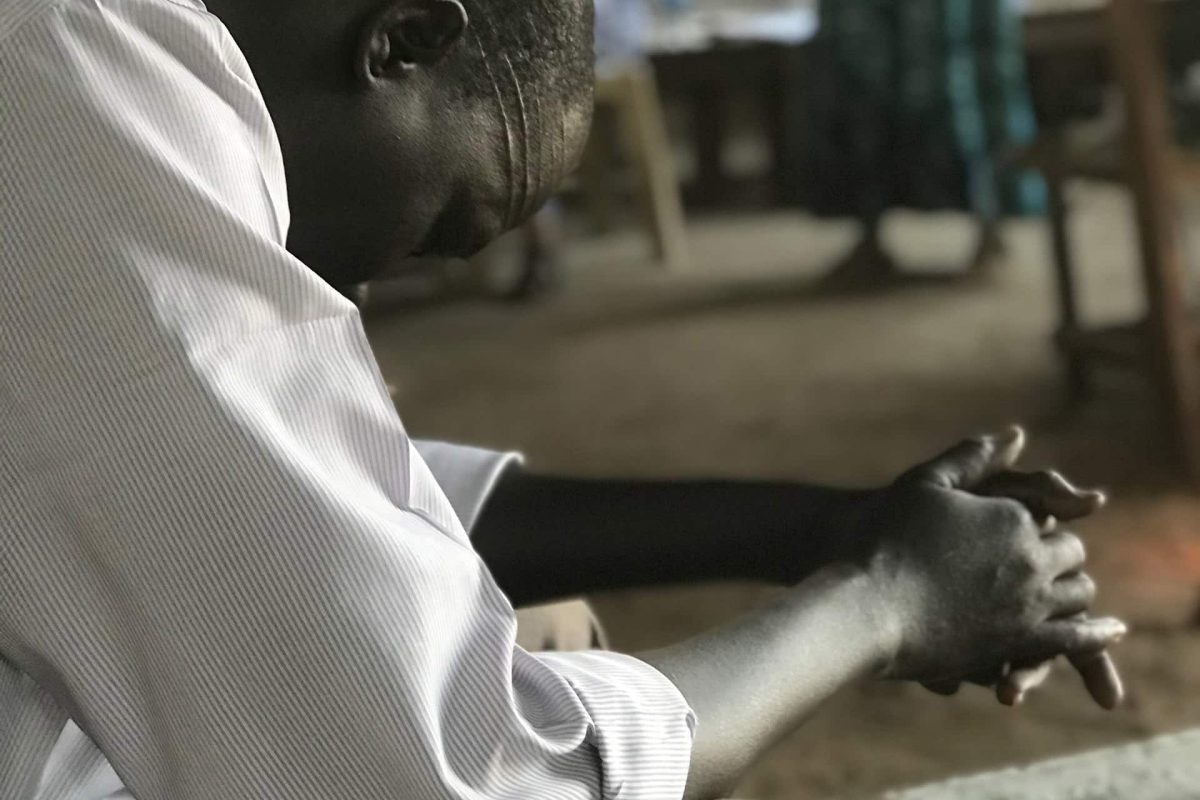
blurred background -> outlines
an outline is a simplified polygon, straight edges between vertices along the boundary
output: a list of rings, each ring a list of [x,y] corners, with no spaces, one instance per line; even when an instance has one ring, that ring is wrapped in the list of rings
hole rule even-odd
[[[1200,141],[1200,0],[844,0],[781,2],[702,0],[598,0],[598,110],[590,151],[563,195],[538,217],[469,264],[407,263],[398,279],[359,290],[371,335],[407,426],[414,434],[524,451],[534,469],[584,475],[769,477],[857,486],[878,485],[960,437],[1021,421],[1032,431],[1031,466],[1057,465],[1079,481],[1111,490],[1109,511],[1084,524],[1105,611],[1125,616],[1135,631],[1119,651],[1131,702],[1115,714],[1095,710],[1067,671],[1015,712],[979,690],[946,701],[905,686],[869,685],[844,693],[749,776],[741,794],[757,798],[850,797],[1200,725],[1200,393],[1192,299],[1200,251],[1199,162],[1190,147]],[[722,586],[595,597],[617,648],[638,649],[676,641],[760,603],[767,589]]]

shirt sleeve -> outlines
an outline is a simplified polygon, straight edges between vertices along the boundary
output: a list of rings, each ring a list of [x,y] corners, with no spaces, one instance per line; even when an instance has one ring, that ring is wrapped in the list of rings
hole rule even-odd
[[[415,446],[444,492],[466,530],[471,532],[495,486],[508,468],[524,462],[520,454],[513,452],[500,452],[468,446],[435,441],[415,440]]]
[[[0,293],[0,425],[0,657],[26,675],[88,735],[138,800],[226,800],[230,798],[427,798],[431,800],[668,800],[684,791],[694,719],[680,693],[665,677],[641,661],[613,654],[534,655],[514,645],[514,611],[469,543],[461,519],[396,417],[355,309],[285,251],[287,209],[277,142],[251,73],[222,25],[186,0],[96,0],[48,5],[0,47],[0,105],[8,108],[0,157],[0,258],[7,272]]]

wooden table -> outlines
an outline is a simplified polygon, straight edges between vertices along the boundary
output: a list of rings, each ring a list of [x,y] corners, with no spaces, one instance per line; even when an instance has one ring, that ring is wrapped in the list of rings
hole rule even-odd
[[[768,205],[803,205],[806,197],[805,180],[809,138],[807,104],[809,72],[812,67],[812,33],[800,31],[789,41],[718,40],[677,48],[651,47],[651,60],[666,104],[685,108],[697,161],[696,175],[684,192],[691,206]],[[1067,8],[1027,14],[1024,19],[1026,45],[1035,109],[1044,126],[1098,112],[1110,74],[1104,47],[1104,22],[1098,1]],[[770,167],[766,174],[749,181],[730,176],[722,158],[730,137],[731,108],[749,99],[766,130]]]
[[[775,43],[744,42],[719,45],[701,50],[668,52],[651,55],[661,94],[669,105],[675,103],[685,106],[696,156],[696,175],[684,189],[685,200],[692,208],[749,204],[794,205],[803,203],[807,135],[806,92],[809,52],[806,46]],[[728,173],[724,162],[734,104],[748,100],[753,104],[766,128],[771,169],[758,180],[739,180]]]
[[[1059,11],[1026,16],[1024,30],[1027,69],[1036,116],[1043,127],[1059,125],[1072,119],[1097,114],[1101,109],[1105,87],[1111,84],[1111,73],[1106,44],[1106,26],[1101,6],[1097,5],[1066,11]]]

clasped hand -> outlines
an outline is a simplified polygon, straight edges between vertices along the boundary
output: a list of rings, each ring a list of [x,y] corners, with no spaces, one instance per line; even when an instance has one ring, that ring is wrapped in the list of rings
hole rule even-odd
[[[1105,503],[1102,493],[1080,491],[1056,473],[1020,473],[1012,470],[1024,447],[1024,433],[1015,428],[1007,434],[966,441],[936,459],[905,474],[890,487],[876,494],[861,518],[865,535],[877,542],[867,557],[867,568],[885,602],[894,639],[894,656],[884,672],[887,677],[920,681],[935,693],[953,694],[964,681],[994,688],[1001,702],[1012,705],[1045,679],[1051,662],[1064,655],[1080,673],[1092,697],[1104,708],[1114,708],[1122,698],[1121,680],[1106,650],[1123,637],[1127,629],[1118,619],[1088,617],[1097,590],[1086,572],[1083,542],[1057,524],[1090,515]]]

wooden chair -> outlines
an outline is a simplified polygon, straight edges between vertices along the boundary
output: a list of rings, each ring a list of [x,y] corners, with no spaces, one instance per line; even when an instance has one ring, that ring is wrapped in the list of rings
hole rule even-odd
[[[1023,158],[1024,163],[1043,172],[1049,188],[1051,228],[1060,313],[1058,343],[1066,359],[1071,394],[1076,400],[1087,395],[1091,368],[1099,362],[1150,369],[1181,462],[1189,478],[1200,486],[1200,332],[1189,304],[1180,223],[1180,191],[1188,186],[1200,187],[1200,157],[1175,144],[1169,104],[1169,68],[1200,57],[1200,2],[1192,0],[1109,0],[1100,30],[1124,108],[1123,131],[1117,140],[1080,148],[1059,130],[1050,130]],[[1148,303],[1147,316],[1136,323],[1102,329],[1086,328],[1080,317],[1075,281],[1075,259],[1070,237],[1066,182],[1078,178],[1120,182],[1130,188],[1134,201],[1142,275]]]
[[[669,269],[685,267],[690,259],[681,192],[661,102],[653,73],[648,64],[633,63],[612,70],[596,79],[596,105],[598,113],[611,113],[615,118],[621,145],[633,164],[638,180],[639,198],[647,230],[650,234],[658,261]],[[604,227],[610,217],[612,176],[615,160],[611,141],[595,140],[588,147],[580,177],[594,218]]]

